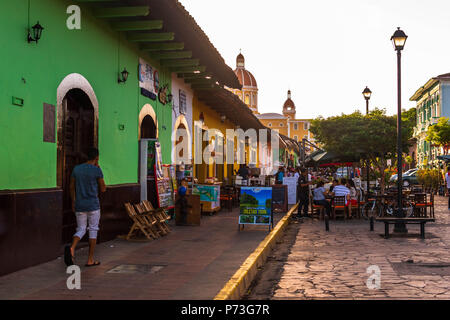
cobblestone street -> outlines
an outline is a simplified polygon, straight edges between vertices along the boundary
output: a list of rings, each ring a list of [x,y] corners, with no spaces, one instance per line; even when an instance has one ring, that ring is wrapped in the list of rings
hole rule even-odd
[[[407,225],[409,233],[406,237],[394,236],[389,239],[383,239],[384,223],[375,223],[375,232],[370,232],[368,220],[330,221],[330,232],[326,232],[323,221],[307,219],[304,223],[291,225],[298,232],[289,254],[285,260],[277,285],[272,285],[270,296],[263,297],[257,293],[262,283],[258,283],[253,290],[254,294],[249,296],[250,299],[344,299],[450,299],[450,259],[448,251],[450,247],[450,212],[447,208],[447,198],[436,196],[436,222],[426,224],[426,238],[422,241],[419,236],[420,230],[419,225]],[[371,289],[367,287],[366,283],[370,275],[366,269],[373,265],[379,266],[381,273],[381,289]],[[264,282],[267,278],[262,275],[259,282]]]

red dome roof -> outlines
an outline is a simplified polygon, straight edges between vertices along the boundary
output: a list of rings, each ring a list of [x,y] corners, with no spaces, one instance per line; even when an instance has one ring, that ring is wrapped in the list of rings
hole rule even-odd
[[[238,68],[235,70],[234,71],[239,81],[243,87],[257,87],[257,83],[254,76],[249,71],[242,68]]]
[[[239,54],[236,59],[236,70],[234,70],[235,73],[240,83],[243,87],[252,87],[257,88],[257,84],[255,79],[251,72],[247,71],[245,68],[245,59],[241,52]]]
[[[294,103],[291,99],[291,92],[292,91],[288,90],[287,100],[285,102],[283,106],[283,108],[289,108],[287,107],[295,108],[295,104]]]
[[[285,108],[290,107],[295,108],[295,105],[293,101],[289,98],[285,101],[285,102],[283,106]]]

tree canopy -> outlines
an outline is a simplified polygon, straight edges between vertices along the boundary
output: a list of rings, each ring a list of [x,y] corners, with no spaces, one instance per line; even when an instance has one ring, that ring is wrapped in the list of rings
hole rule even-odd
[[[335,116],[325,119],[321,117],[313,120],[311,124],[311,131],[318,142],[321,143],[324,149],[343,156],[353,156],[357,153],[363,157],[377,158],[378,157],[389,158],[395,156],[397,145],[397,116],[387,116],[384,109],[375,109],[367,115],[363,115],[358,111],[348,115],[343,114],[339,116]],[[407,152],[410,145],[410,141],[415,123],[415,108],[402,113],[402,151]]]
[[[428,128],[427,132],[426,141],[430,142],[439,146],[445,146],[449,144],[450,144],[450,129],[449,118],[443,117],[441,117],[438,121],[438,123],[429,127]]]
[[[354,157],[357,155],[364,159],[368,159],[379,169],[380,173],[384,171],[387,166],[387,160],[396,157],[397,147],[397,116],[387,116],[385,110],[376,108],[367,115],[362,114],[358,111],[348,115],[333,116],[326,119],[322,117],[312,120],[311,125],[311,131],[314,135],[314,138],[322,145],[324,149],[343,157]],[[401,116],[402,120],[402,151],[407,153],[411,144],[411,140],[416,120],[416,110],[413,108],[407,111],[403,111]]]

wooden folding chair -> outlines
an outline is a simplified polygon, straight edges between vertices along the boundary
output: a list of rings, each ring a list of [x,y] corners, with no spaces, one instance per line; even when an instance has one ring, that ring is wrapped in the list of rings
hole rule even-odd
[[[129,240],[139,232],[139,231],[143,233],[147,239],[151,240],[152,239],[156,239],[160,236],[151,229],[153,229],[151,224],[149,224],[147,220],[142,216],[138,215],[133,206],[129,203],[125,203],[124,205],[127,212],[130,217],[133,221],[133,224],[129,232],[126,237],[127,240]]]
[[[160,218],[165,220],[163,221],[167,221],[171,219],[172,218],[168,215],[166,210],[162,208],[155,209],[149,200],[144,200],[143,203],[146,209],[149,211],[153,210],[156,214],[156,215],[162,217]]]
[[[144,204],[145,203],[140,203],[134,205],[138,213],[142,215],[154,226],[154,230],[159,234],[163,236],[169,233],[168,229],[163,220],[159,218],[160,217],[156,214],[155,210],[148,210]]]
[[[335,196],[333,200],[332,207],[332,213],[333,219],[336,219],[336,212],[343,212],[343,216],[344,220],[346,220],[347,206],[346,208],[345,201],[346,196]]]
[[[168,233],[171,231],[169,227],[166,222],[170,220],[171,218],[167,213],[165,209],[161,208],[155,209],[149,200],[143,200],[143,205],[148,211],[153,212],[154,216],[159,222],[159,223],[164,230]]]

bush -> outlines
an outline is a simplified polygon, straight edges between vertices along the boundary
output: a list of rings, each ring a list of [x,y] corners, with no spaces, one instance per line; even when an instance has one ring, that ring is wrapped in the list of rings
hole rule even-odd
[[[423,185],[425,189],[434,191],[438,190],[440,185],[441,185],[442,179],[439,169],[419,169],[417,172],[417,177],[419,184]]]

